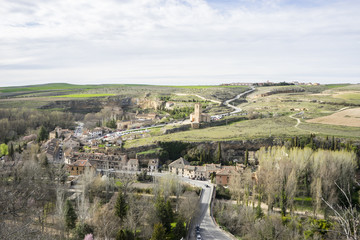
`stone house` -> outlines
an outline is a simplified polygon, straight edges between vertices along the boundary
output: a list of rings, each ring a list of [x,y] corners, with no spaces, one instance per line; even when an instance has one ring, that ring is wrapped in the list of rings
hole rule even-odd
[[[237,172],[236,171],[235,167],[231,166],[227,166],[227,167],[223,169],[216,172],[216,184],[222,185],[223,186],[227,186],[230,182],[232,175],[233,175]]]
[[[127,163],[126,170],[131,171],[138,171],[139,169],[139,163],[138,159],[129,159],[129,161]]]
[[[149,159],[148,164],[148,172],[157,172],[159,167],[159,159]]]
[[[49,138],[50,140],[54,138],[56,138],[56,133],[58,137],[59,138],[66,138],[72,135],[73,133],[74,132],[68,129],[62,129],[61,127],[57,126],[54,130],[49,133]]]
[[[45,144],[45,153],[47,158],[49,162],[54,162],[59,151],[60,140],[55,138],[48,140]]]
[[[74,136],[70,136],[66,138],[65,138],[63,142],[63,148],[68,149],[68,148],[77,149],[80,147],[80,143]]]
[[[185,166],[190,166],[190,163],[186,160],[181,157],[180,158],[174,161],[168,165],[169,168],[169,172],[180,176],[184,176],[185,172]]]
[[[95,166],[88,160],[78,160],[72,164],[67,165],[69,173],[74,176],[83,174],[85,171],[85,170],[89,169],[93,171],[96,171],[96,166]]]

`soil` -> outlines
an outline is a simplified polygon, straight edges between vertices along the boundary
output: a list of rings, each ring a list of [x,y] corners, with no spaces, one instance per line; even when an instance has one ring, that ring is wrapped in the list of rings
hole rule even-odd
[[[360,127],[360,108],[353,108],[355,109],[350,109],[338,112],[328,116],[322,117],[317,118],[306,121],[312,123],[317,123],[335,125],[349,126],[356,127]]]

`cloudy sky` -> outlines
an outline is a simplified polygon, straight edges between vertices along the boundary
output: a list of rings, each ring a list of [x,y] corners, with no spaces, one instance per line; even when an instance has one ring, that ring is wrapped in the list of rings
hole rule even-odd
[[[216,84],[230,82],[269,81],[297,81],[331,83],[347,82],[352,83],[360,83],[360,0],[100,0],[0,0],[0,86],[35,84],[54,82],[64,82],[80,84],[121,83],[140,83],[177,85]]]

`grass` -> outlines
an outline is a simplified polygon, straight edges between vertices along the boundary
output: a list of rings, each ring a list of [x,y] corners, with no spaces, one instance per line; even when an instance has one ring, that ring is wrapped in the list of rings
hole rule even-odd
[[[334,97],[343,99],[348,100],[360,100],[360,93],[342,93],[337,95]]]
[[[52,83],[50,84],[30,85],[29,86],[9,87],[4,87],[0,88],[0,92],[5,93],[15,92],[32,91],[40,91],[68,89],[87,89],[108,88],[114,87],[129,86],[148,86],[146,85],[126,84],[111,84],[91,85],[78,85],[63,83]]]
[[[228,86],[212,85],[192,85],[190,86],[161,86],[164,87],[178,88],[193,89],[197,89],[214,88],[250,88],[247,86]]]
[[[336,125],[323,124],[315,123],[308,123],[302,122],[299,126],[299,128],[308,131],[313,132],[319,135],[327,136],[332,136],[348,138],[356,138],[358,139],[360,135],[360,128],[358,127],[351,127]]]
[[[137,146],[153,144],[159,141],[184,141],[191,142],[214,141],[230,141],[266,138],[270,136],[275,137],[286,138],[294,136],[307,136],[310,132],[314,132],[322,136],[331,136],[351,138],[359,138],[360,134],[360,128],[352,127],[306,123],[302,122],[297,129],[295,128],[296,120],[292,119],[287,116],[283,116],[275,118],[269,118],[241,121],[224,126],[212,127],[204,129],[192,129],[188,131],[179,132],[170,134],[145,138],[137,139],[125,142],[125,148],[137,147]]]
[[[100,97],[111,96],[115,96],[115,94],[68,94],[70,95],[66,95],[54,96],[52,97],[61,98],[85,98]]]
[[[273,136],[282,136],[305,135],[309,133],[292,127],[296,124],[296,121],[286,116],[273,119],[272,118],[266,119],[261,119],[241,121],[224,126],[214,127],[203,129],[192,129],[188,131],[180,132],[159,136],[155,136],[151,138],[146,138],[138,139],[126,142],[124,147],[126,148],[144,145],[152,144],[158,141],[187,141],[191,142],[212,141],[220,141],[241,140],[259,138],[269,137],[270,133]]]
[[[336,88],[340,88],[349,86],[351,84],[327,84],[326,86],[325,84],[326,88],[331,89]]]
[[[159,151],[162,149],[160,148],[156,148],[154,149],[150,149],[150,150],[137,153],[137,155],[145,155],[159,153]]]

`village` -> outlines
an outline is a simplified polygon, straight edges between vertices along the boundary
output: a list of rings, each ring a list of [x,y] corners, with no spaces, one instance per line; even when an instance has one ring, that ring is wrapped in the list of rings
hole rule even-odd
[[[137,154],[130,154],[125,152],[122,147],[125,140],[139,137],[145,137],[151,127],[146,127],[145,121],[134,121],[117,121],[117,129],[112,129],[108,127],[96,127],[92,129],[85,129],[83,123],[79,123],[75,130],[64,129],[57,127],[49,133],[49,138],[41,147],[42,151],[46,154],[46,158],[49,163],[58,164],[66,164],[66,168],[68,172],[70,181],[74,181],[88,169],[99,174],[122,172],[141,172],[145,171],[149,173],[158,172],[166,172],[191,179],[207,181],[210,180],[216,184],[227,186],[230,181],[231,176],[244,170],[245,165],[236,161],[230,166],[226,166],[221,163],[215,164],[214,163],[198,165],[192,165],[182,157],[164,166],[160,164],[159,158],[154,157],[150,158],[141,156]],[[195,103],[194,113],[190,114],[189,122],[192,128],[199,128],[200,124],[212,121],[210,116],[202,112],[201,104]],[[27,141],[27,148],[31,148],[32,145],[37,144],[35,140],[36,136],[27,136],[23,138]],[[254,152],[250,152],[250,161],[255,161],[255,156]],[[165,124],[158,124],[151,122],[153,127],[161,127]],[[148,116],[141,116],[142,120],[148,118]],[[151,114],[152,121],[157,117]]]

